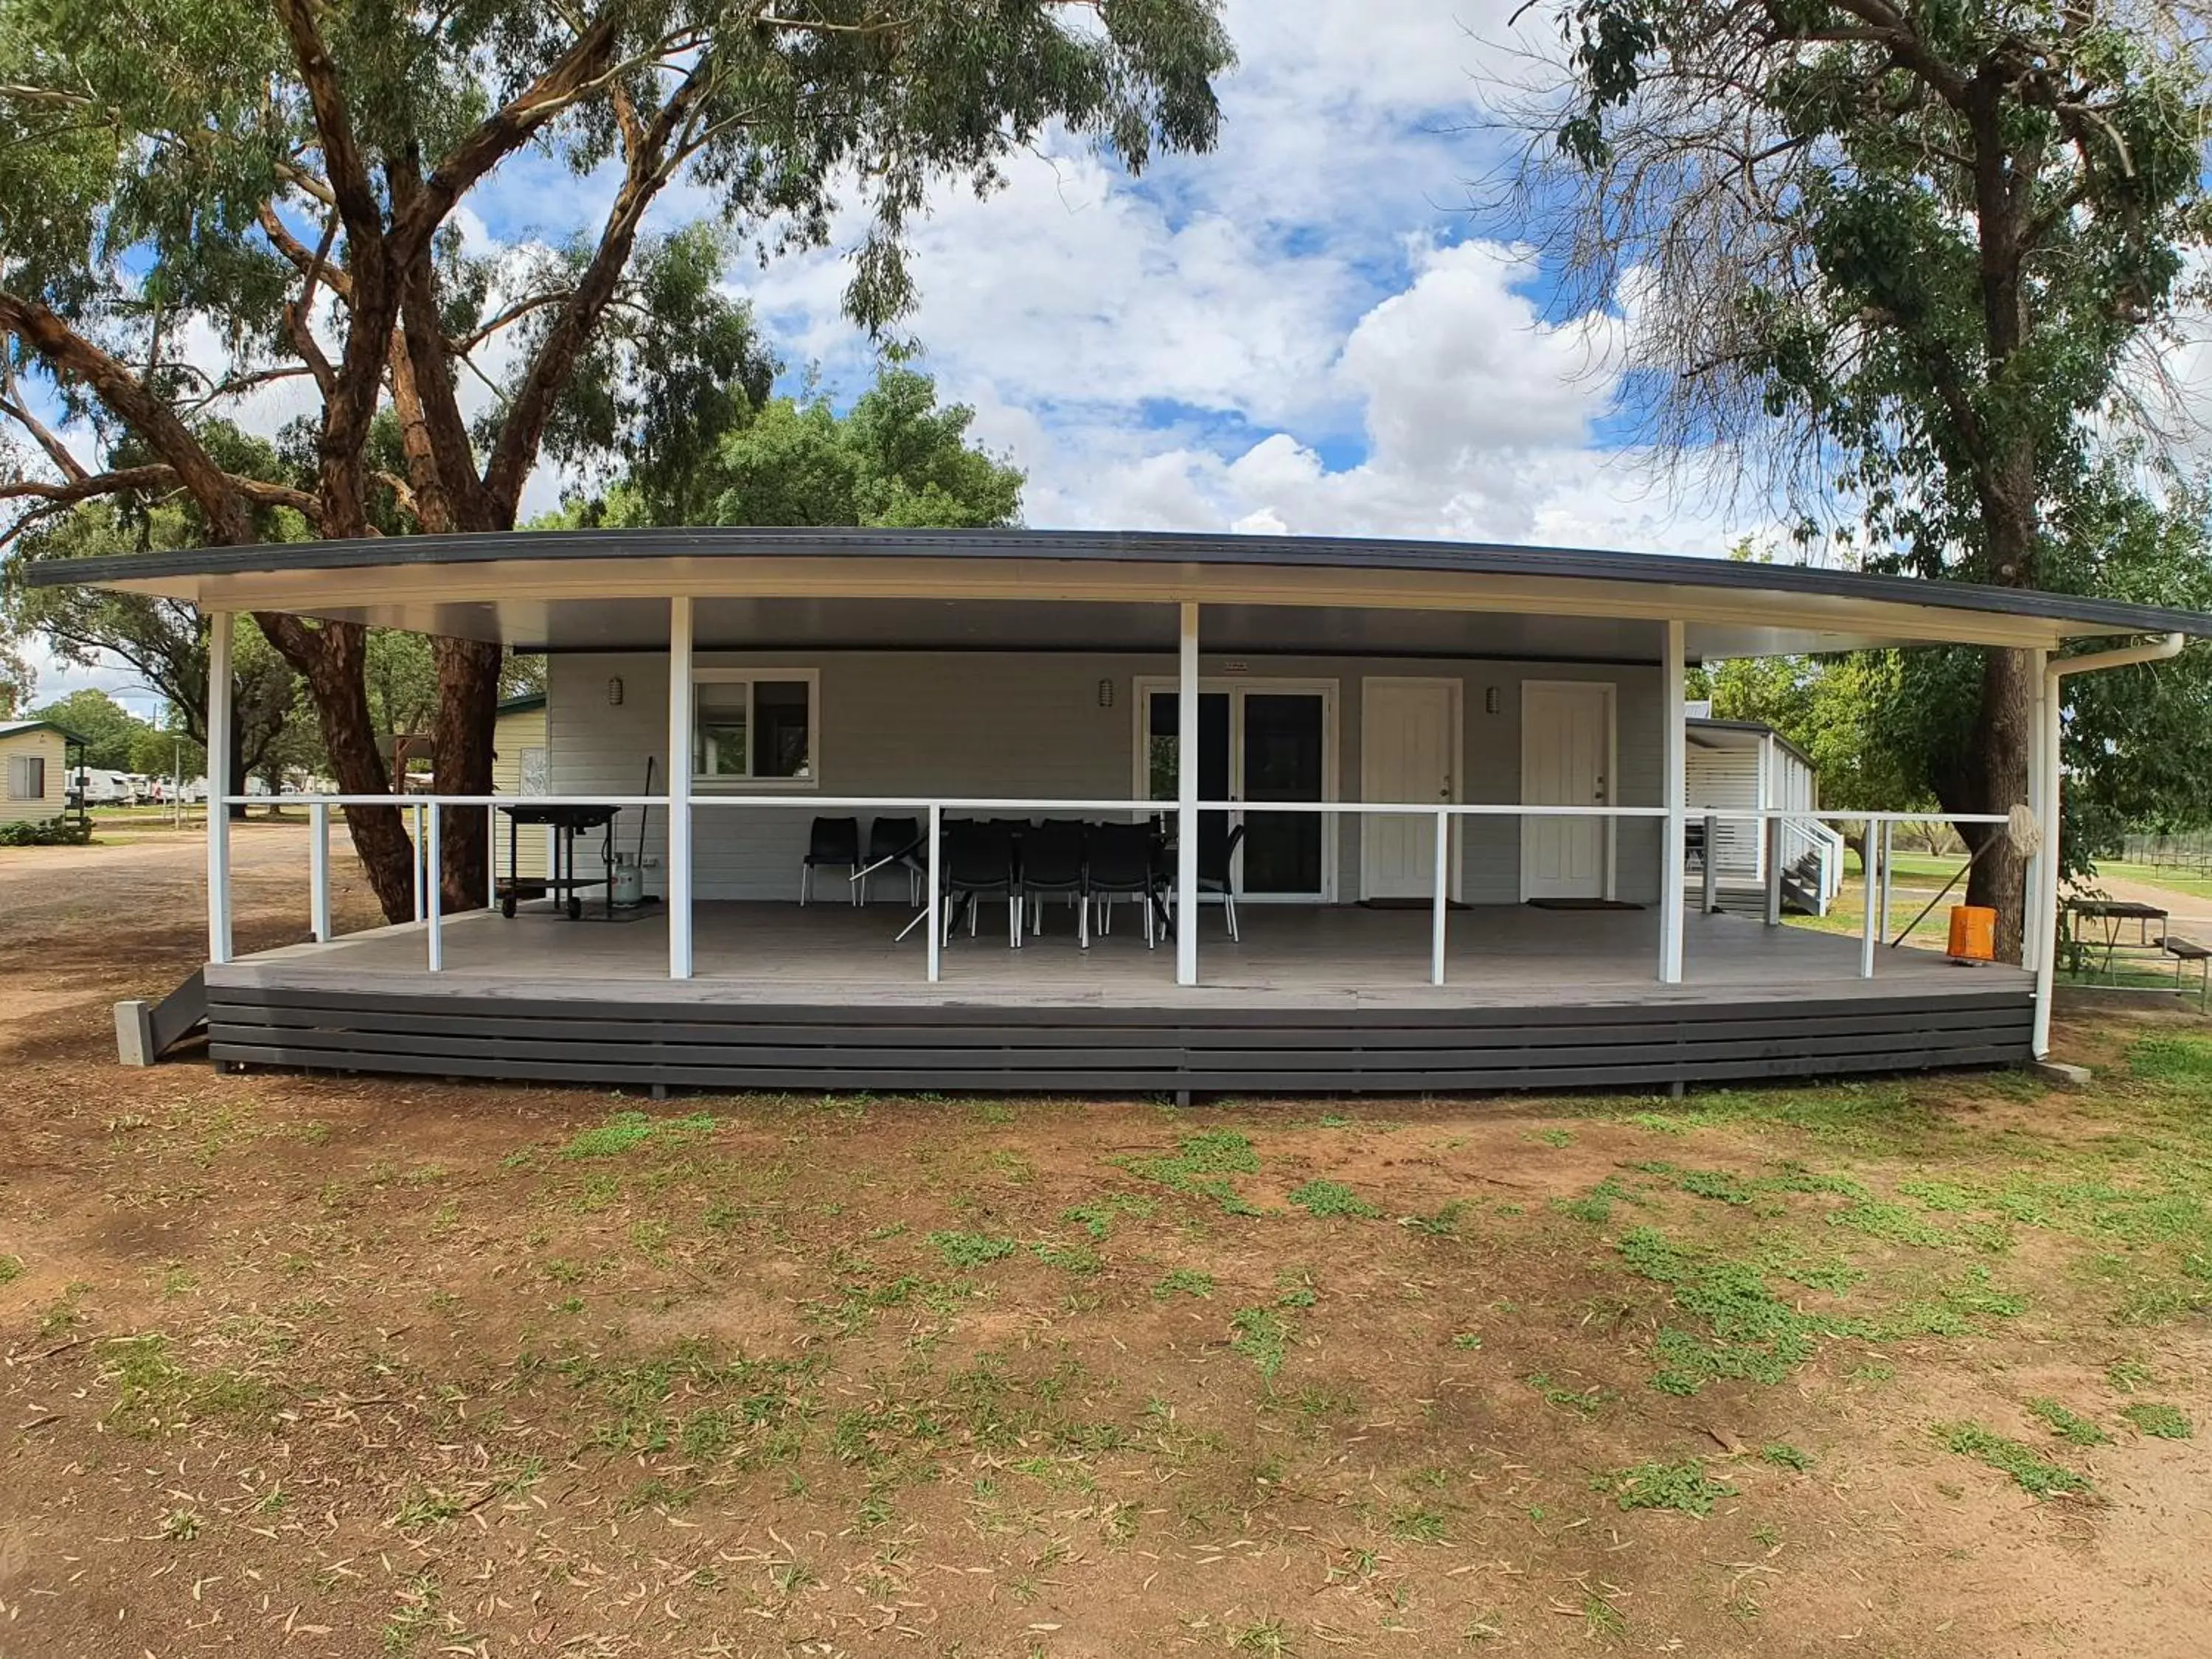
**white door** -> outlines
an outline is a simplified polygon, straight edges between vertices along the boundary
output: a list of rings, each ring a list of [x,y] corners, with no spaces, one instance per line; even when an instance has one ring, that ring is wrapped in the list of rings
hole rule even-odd
[[[1522,684],[1522,805],[1610,805],[1613,745],[1613,688],[1608,684],[1529,681]],[[1597,817],[1531,817],[1522,819],[1522,898],[1600,898],[1607,896],[1611,836],[1607,820]]]
[[[1443,679],[1367,678],[1362,683],[1362,799],[1368,802],[1425,805],[1454,803],[1460,798],[1458,716],[1460,682]],[[1432,817],[1367,817],[1361,820],[1363,898],[1431,898],[1434,891],[1435,822]],[[1455,867],[1451,884],[1459,884]]]

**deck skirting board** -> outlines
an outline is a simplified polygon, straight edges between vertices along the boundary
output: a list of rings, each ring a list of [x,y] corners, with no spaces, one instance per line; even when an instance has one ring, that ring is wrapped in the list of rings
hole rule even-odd
[[[1798,997],[1695,1005],[1326,1010],[1255,1007],[907,1006],[624,1004],[617,1014],[580,1000],[347,992],[260,984],[210,988],[210,1058],[219,1064],[586,1085],[732,1090],[1253,1094],[1438,1093],[1525,1089],[1640,1088],[2021,1063],[2030,1056],[2033,1000],[2017,991],[1928,997]]]

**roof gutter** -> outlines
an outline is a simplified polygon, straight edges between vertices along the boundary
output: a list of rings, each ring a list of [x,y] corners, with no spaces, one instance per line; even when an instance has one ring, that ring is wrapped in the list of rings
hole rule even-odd
[[[2057,954],[2058,866],[2057,860],[2061,827],[2061,681],[2077,675],[2172,659],[2188,642],[2186,635],[2172,631],[2134,646],[2048,659],[2045,671],[2039,743],[2041,746],[2041,849],[2045,874],[2034,898],[2037,905],[2037,982],[2032,1052],[2039,1061],[2048,1056]]]

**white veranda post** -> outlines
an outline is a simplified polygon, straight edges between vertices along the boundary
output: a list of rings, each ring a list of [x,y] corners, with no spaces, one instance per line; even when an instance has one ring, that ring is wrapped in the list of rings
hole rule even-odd
[[[668,918],[669,975],[673,979],[689,979],[693,974],[691,738],[693,725],[693,600],[680,595],[671,599],[668,707],[667,810],[668,813],[666,890]]]
[[[1188,986],[1198,983],[1198,934],[1200,741],[1199,632],[1200,606],[1194,603],[1184,603],[1180,606],[1177,767],[1176,984]]]
[[[233,767],[233,615],[216,611],[209,618],[206,759],[207,763],[209,961],[214,964],[230,962],[233,953],[229,845],[229,806],[227,799]]]
[[[1661,957],[1658,977],[1662,983],[1678,984],[1683,978],[1686,795],[1686,663],[1685,626],[1679,619],[1667,622],[1664,655],[1662,668],[1665,808],[1661,857]],[[1711,860],[1713,849],[1708,846],[1705,857]]]
[[[2033,710],[2027,803],[2038,827],[2037,843],[2026,866],[2023,915],[2022,967],[2032,973],[2039,973],[2045,952],[2051,948],[2043,896],[2044,888],[2052,871],[2056,851],[2045,834],[2056,780],[2050,764],[2048,733],[2051,705],[2056,701],[2056,691],[2046,672],[2049,653],[2033,653],[2034,696]]]

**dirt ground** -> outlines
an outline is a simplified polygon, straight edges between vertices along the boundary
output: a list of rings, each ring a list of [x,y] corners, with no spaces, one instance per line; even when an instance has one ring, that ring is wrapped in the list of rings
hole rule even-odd
[[[168,989],[203,953],[199,840],[140,831],[126,845],[0,854],[0,1655],[960,1655],[1625,1653],[2175,1656],[2205,1652],[2212,1567],[2212,1029],[2176,1012],[2114,1012],[2061,1033],[2098,1083],[2057,1093],[2014,1074],[1644,1099],[1240,1103],[1179,1113],[1152,1103],[704,1097],[657,1105],[591,1091],[114,1067],[109,1004]],[[302,935],[307,848],[297,827],[251,824],[236,839],[241,947]]]

